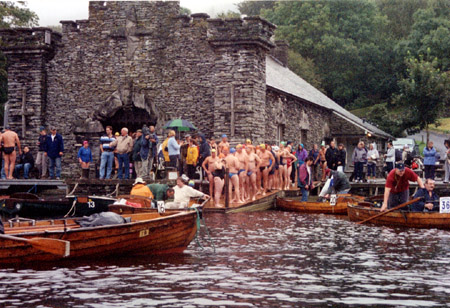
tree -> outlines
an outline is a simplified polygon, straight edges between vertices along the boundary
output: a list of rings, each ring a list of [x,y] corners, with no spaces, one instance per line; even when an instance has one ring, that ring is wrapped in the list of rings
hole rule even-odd
[[[412,128],[425,129],[427,133],[427,143],[429,139],[429,125],[434,124],[438,126],[440,117],[445,106],[448,106],[450,101],[450,76],[449,72],[442,72],[438,67],[438,60],[434,57],[430,62],[421,54],[418,59],[410,55],[405,61],[407,68],[407,77],[399,81],[399,86],[400,90],[395,99],[396,104],[404,108],[403,120],[405,128]],[[429,50],[428,54],[432,53]]]
[[[301,77],[320,91],[324,92],[321,85],[322,81],[321,76],[318,74],[317,69],[313,60],[302,57],[300,54],[290,49],[288,52],[288,68]]]
[[[240,13],[249,16],[254,16],[261,15],[262,10],[270,10],[274,7],[276,2],[274,1],[250,1],[246,0],[241,2],[237,4],[237,7]]]
[[[391,70],[392,66],[394,42],[390,36],[384,34],[389,30],[387,17],[381,14],[373,1],[365,0],[358,1],[348,0],[338,1],[288,1],[276,2],[272,10],[262,10],[263,16],[271,22],[277,25],[276,37],[288,41],[292,49],[306,59],[312,59],[322,80],[322,86],[328,96],[344,107],[352,106],[356,103],[373,104],[390,97],[397,84],[396,76]]]
[[[30,27],[38,25],[38,17],[36,14],[25,7],[23,2],[18,2],[2,1],[0,4],[0,29],[15,27]],[[0,51],[0,122],[3,122],[4,106],[7,100],[7,85],[6,58]]]
[[[180,7],[180,14],[183,15],[189,15],[187,16],[191,15],[191,10],[185,7]]]
[[[241,17],[240,13],[229,10],[226,12],[222,12],[217,14],[217,18],[227,19],[228,18],[239,18]]]

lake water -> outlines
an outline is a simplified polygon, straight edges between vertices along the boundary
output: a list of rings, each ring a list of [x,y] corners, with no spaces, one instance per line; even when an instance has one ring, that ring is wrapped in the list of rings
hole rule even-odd
[[[445,307],[450,303],[450,232],[439,230],[399,229],[360,225],[348,221],[344,218],[322,215],[311,215],[272,211],[265,212],[232,214],[205,214],[205,220],[216,249],[215,253],[205,229],[201,229],[199,242],[193,241],[184,254],[144,258],[126,258],[41,265],[12,269],[0,269],[0,307],[233,307]]]

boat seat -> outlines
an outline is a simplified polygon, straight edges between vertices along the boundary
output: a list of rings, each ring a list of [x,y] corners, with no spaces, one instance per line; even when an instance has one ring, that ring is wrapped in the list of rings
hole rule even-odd
[[[25,226],[34,226],[36,225],[36,221],[34,219],[30,219],[17,216],[17,217],[8,220],[8,221],[10,228],[14,227],[14,223],[15,225],[17,222],[17,226],[21,226],[21,223],[26,223]]]

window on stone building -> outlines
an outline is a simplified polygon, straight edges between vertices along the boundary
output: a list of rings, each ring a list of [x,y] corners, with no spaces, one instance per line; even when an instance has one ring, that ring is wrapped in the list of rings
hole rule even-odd
[[[307,140],[308,142],[307,137],[307,130],[303,129],[301,131],[301,141],[306,147]]]
[[[282,141],[283,141],[284,136],[284,132],[285,128],[284,125],[280,124],[277,127],[277,131],[276,140],[278,144]]]

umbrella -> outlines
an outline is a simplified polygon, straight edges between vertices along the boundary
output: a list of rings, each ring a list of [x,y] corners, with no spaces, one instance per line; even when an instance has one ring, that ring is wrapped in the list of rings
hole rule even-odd
[[[183,131],[188,131],[197,130],[197,129],[193,124],[186,120],[179,119],[175,119],[167,122],[163,127],[165,129],[172,129],[178,131],[178,132]]]

